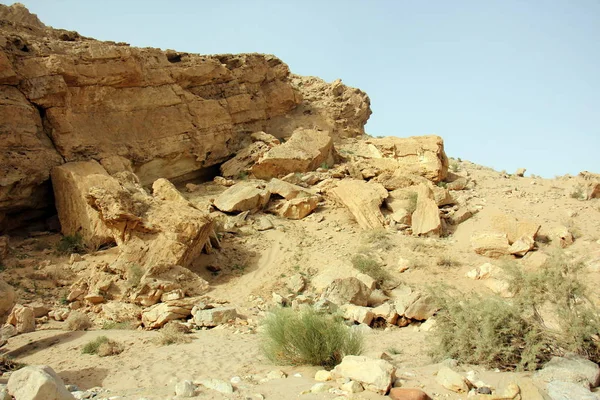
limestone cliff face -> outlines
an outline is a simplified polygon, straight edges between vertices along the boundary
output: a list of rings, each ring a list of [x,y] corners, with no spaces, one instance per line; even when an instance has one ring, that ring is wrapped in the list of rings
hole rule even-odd
[[[204,56],[150,48],[135,48],[123,43],[103,42],[83,37],[74,32],[46,27],[22,5],[0,6],[0,231],[9,225],[8,219],[20,211],[41,208],[49,204],[49,172],[52,167],[71,161],[97,160],[108,169],[130,169],[138,175],[142,183],[147,185],[159,178],[190,176],[205,168],[225,161],[246,144],[252,132],[265,131],[280,137],[289,136],[298,126],[326,128],[334,136],[353,136],[364,133],[364,126],[370,114],[368,97],[362,92],[336,82],[329,84],[317,79],[292,76],[286,64],[272,55],[252,54]]]

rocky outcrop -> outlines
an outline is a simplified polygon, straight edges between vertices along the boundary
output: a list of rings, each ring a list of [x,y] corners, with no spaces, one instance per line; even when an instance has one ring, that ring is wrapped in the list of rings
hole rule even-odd
[[[48,182],[50,169],[66,162],[95,160],[103,164],[116,155],[126,160],[143,185],[148,185],[160,178],[190,178],[201,174],[205,168],[224,162],[251,142],[250,133],[262,131],[288,138],[296,128],[317,126],[334,134],[353,136],[364,132],[363,127],[370,114],[369,101],[366,94],[336,82],[329,84],[317,79],[291,76],[287,65],[272,55],[251,54],[206,56],[148,48],[136,48],[124,43],[100,42],[75,33],[46,27],[21,5],[0,6],[0,194],[0,230],[6,228],[17,212],[51,207],[52,203]]]
[[[380,228],[384,225],[385,221],[384,217],[380,209],[381,204],[388,196],[388,192],[381,184],[375,183],[365,182],[361,180],[342,180],[331,192],[335,199],[346,206],[353,215],[361,228],[366,230]]]

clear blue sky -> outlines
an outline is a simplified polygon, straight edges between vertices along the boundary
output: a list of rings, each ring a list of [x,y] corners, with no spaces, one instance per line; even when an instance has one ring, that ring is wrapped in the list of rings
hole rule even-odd
[[[108,0],[20,0],[47,25],[77,31],[83,35],[103,40],[125,41],[135,46],[145,46],[207,54],[249,52],[271,53],[281,58],[295,73],[318,76],[328,81],[341,78],[346,84],[360,88],[370,95],[373,113],[366,129],[372,135],[408,136],[434,133],[444,137],[448,155],[510,172],[524,166],[532,173],[548,177],[587,170],[600,172],[600,0],[484,0],[463,1],[341,0],[212,0],[208,1]]]

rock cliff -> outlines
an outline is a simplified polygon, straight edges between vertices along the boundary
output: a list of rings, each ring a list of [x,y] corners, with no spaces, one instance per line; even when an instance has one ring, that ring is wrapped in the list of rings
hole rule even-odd
[[[329,84],[317,78],[291,75],[288,66],[272,55],[254,54],[224,55],[200,55],[150,48],[134,48],[125,43],[104,42],[84,37],[75,32],[47,27],[19,3],[11,6],[0,5],[0,231],[16,225],[20,219],[34,216],[31,210],[53,209],[49,177],[50,169],[65,162],[96,160],[111,173],[126,170],[134,172],[143,185],[149,185],[158,178],[183,179],[202,175],[207,168],[224,162],[249,143],[251,132],[263,131],[278,137],[288,137],[298,127],[326,129],[334,137],[360,135],[371,112],[367,95],[360,90],[347,87],[339,81]]]

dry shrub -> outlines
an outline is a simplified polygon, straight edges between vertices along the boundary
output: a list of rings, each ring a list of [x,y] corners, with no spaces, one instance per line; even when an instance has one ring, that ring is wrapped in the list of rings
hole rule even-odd
[[[97,355],[101,357],[109,356],[119,354],[124,350],[121,344],[109,339],[105,336],[99,336],[99,337],[85,344],[82,349],[82,354]]]
[[[391,278],[389,274],[385,270],[380,263],[366,254],[356,254],[352,259],[352,263],[355,268],[362,273],[367,275],[374,279],[378,284],[380,286],[385,282]]]
[[[474,295],[467,297],[453,292],[447,288],[437,288],[432,293],[441,309],[436,318],[435,341],[431,354],[440,359],[451,357],[466,363],[478,364],[493,368],[525,370],[534,370],[553,356],[573,352],[587,357],[596,363],[600,358],[598,335],[600,331],[600,314],[585,297],[585,288],[578,275],[583,267],[582,263],[573,263],[560,253],[550,258],[541,269],[528,273],[515,263],[503,266],[509,277],[510,290],[515,296],[509,300],[494,296],[481,297]],[[561,331],[552,331],[546,328],[541,313],[549,307],[560,321]]]
[[[163,345],[180,344],[189,343],[193,340],[186,335],[189,331],[186,326],[179,323],[168,323],[160,329],[160,334],[157,340],[158,344]]]
[[[6,355],[0,355],[0,375],[1,375],[6,372],[9,372],[17,370],[24,367],[26,365],[21,363],[20,363],[13,360],[13,359]]]
[[[330,315],[319,313],[311,309],[299,312],[288,308],[278,309],[264,320],[263,347],[266,356],[273,362],[294,365],[308,364],[331,368],[340,363],[345,355],[357,355],[362,352],[363,344],[362,336],[357,332],[350,329],[340,320]]]
[[[68,330],[75,331],[83,331],[88,329],[92,327],[92,322],[86,314],[76,311],[72,311],[69,315],[65,322],[66,322]]]

